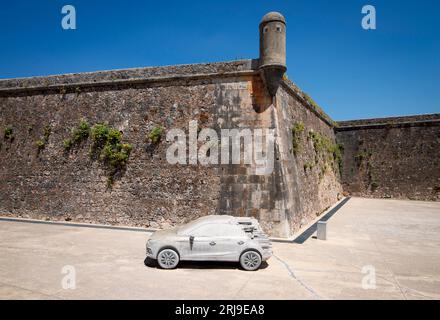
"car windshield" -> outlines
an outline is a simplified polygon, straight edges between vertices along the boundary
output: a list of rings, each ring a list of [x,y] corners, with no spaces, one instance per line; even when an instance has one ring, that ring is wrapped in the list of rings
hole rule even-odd
[[[197,226],[199,222],[197,221],[198,219],[197,220],[190,222],[189,223],[182,226],[178,227],[178,229],[177,233],[180,234],[188,234],[188,232]]]

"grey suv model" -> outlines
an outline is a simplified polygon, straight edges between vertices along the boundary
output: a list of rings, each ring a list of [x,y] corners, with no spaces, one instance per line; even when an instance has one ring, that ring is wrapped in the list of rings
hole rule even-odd
[[[248,270],[256,270],[260,267],[261,263],[271,257],[272,253],[272,246],[268,238],[262,231],[256,219],[252,218],[227,216],[225,215],[212,215],[199,218],[185,225],[167,230],[156,231],[149,239],[146,246],[147,257],[157,260],[159,266],[165,269],[171,269],[176,267],[181,260],[204,261],[232,261],[239,262],[243,269]]]

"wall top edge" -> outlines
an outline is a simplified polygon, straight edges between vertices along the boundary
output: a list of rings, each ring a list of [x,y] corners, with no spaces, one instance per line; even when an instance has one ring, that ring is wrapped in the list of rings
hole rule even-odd
[[[105,83],[127,81],[157,80],[159,79],[189,77],[200,76],[219,75],[231,73],[250,72],[254,72],[257,68],[258,64],[258,60],[254,59],[249,59],[245,60],[239,60],[223,62],[175,65],[156,67],[150,67],[112,70],[78,73],[44,76],[40,76],[24,78],[0,79],[0,91],[7,91],[21,89],[38,88],[75,85],[94,83]]]
[[[323,121],[331,127],[336,128],[338,125],[328,114],[323,111],[323,109],[318,106],[313,100],[313,99],[304,92],[295,84],[289,79],[284,79],[282,82],[283,87],[291,94],[299,100],[311,111]]]
[[[372,128],[395,127],[422,126],[425,125],[440,125],[440,113],[434,113],[432,114],[427,114],[404,116],[378,118],[364,119],[344,121],[337,121],[338,126],[335,130],[339,131],[355,130]]]

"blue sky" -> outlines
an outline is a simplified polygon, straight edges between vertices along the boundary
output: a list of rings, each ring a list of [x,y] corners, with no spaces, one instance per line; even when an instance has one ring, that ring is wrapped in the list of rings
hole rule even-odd
[[[338,120],[440,112],[440,0],[405,1],[389,0],[375,1],[359,0],[333,1],[325,0],[243,1],[237,0],[205,1],[131,1],[91,0],[85,1],[63,0],[44,0],[36,1],[14,0],[0,3],[0,78],[8,78],[137,67],[234,60],[238,58],[258,58],[258,25],[262,16],[269,11],[280,11],[285,15],[287,22],[287,62],[289,78],[315,99],[332,118]],[[361,28],[361,7],[367,4],[375,5],[377,12],[377,30],[366,31]],[[77,30],[66,30],[61,29],[61,7],[67,4],[75,5],[77,13]]]

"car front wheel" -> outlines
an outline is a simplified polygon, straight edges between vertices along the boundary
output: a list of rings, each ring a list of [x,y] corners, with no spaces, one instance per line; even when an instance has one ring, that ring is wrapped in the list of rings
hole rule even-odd
[[[179,256],[177,252],[175,250],[171,249],[164,249],[159,252],[157,259],[157,261],[160,267],[164,269],[171,269],[176,268],[179,262]]]
[[[250,251],[245,251],[240,257],[240,264],[242,268],[248,271],[252,271],[257,270],[260,266],[262,262],[261,256],[258,252],[253,250],[248,250]]]

